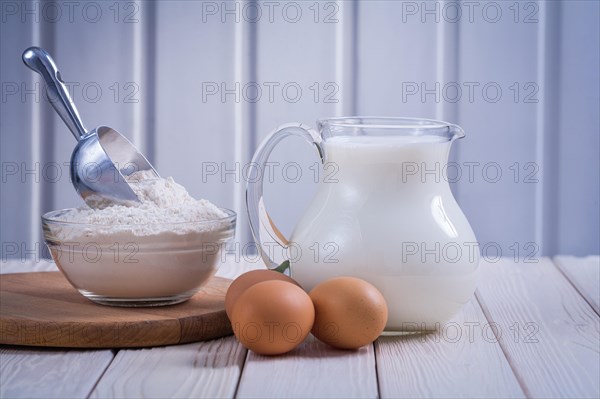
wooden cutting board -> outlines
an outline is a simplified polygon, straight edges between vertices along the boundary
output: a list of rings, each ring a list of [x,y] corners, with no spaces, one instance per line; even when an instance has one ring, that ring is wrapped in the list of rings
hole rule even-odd
[[[84,348],[117,348],[161,346],[207,340],[232,334],[231,326],[224,309],[224,297],[231,280],[213,277],[204,288],[189,300],[181,304],[150,308],[129,308],[105,306],[93,303],[73,288],[60,272],[0,274],[0,343],[17,345]]]

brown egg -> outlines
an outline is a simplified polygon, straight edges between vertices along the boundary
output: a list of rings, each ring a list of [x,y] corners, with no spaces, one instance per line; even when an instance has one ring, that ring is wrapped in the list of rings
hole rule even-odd
[[[315,314],[311,299],[305,291],[296,285],[285,281],[270,280],[258,283],[245,290],[239,297],[233,308],[231,320],[234,333],[242,345],[260,354],[273,355],[286,353],[302,343],[312,328]]]
[[[340,277],[327,280],[319,284],[310,291],[309,295],[313,302],[315,309],[315,321],[312,332],[316,338],[334,347],[346,349],[356,349],[372,342],[381,334],[387,322],[388,312],[386,301],[378,289],[364,280],[352,277]]]
[[[299,286],[297,282],[291,278],[279,272],[264,269],[262,270],[253,270],[245,273],[237,277],[231,284],[228,289],[225,299],[225,309],[228,316],[231,319],[232,310],[235,303],[241,294],[250,287],[262,281],[277,280],[289,282]]]

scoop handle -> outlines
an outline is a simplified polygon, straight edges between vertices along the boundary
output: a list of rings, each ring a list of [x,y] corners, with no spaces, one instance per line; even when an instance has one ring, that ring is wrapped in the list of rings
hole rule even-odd
[[[22,59],[25,65],[42,76],[47,86],[46,95],[51,104],[72,133],[78,141],[87,132],[83,124],[76,108],[61,77],[60,73],[52,58],[44,49],[37,47],[29,47],[23,52]]]

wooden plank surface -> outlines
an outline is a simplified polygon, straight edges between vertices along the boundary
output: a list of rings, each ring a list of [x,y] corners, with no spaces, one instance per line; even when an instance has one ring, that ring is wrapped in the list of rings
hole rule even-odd
[[[579,292],[594,309],[600,315],[600,256],[579,257],[569,256],[556,256],[553,260],[557,266],[566,276]]]
[[[543,259],[536,264],[516,263],[508,258],[492,264],[484,262],[477,297],[484,310],[472,301],[437,335],[380,338],[375,345],[366,347],[357,352],[338,351],[322,344],[312,338],[287,356],[266,357],[246,352],[233,337],[201,343],[146,349],[121,350],[114,359],[111,351],[70,351],[5,347],[0,350],[1,397],[85,397],[93,388],[92,397],[232,397],[236,392],[239,397],[425,397],[529,397],[599,397],[598,379],[600,363],[599,316],[551,261]],[[219,275],[232,278],[244,271],[261,267],[260,262],[236,262],[228,259],[221,267]],[[32,263],[28,266],[0,264],[0,270],[52,268],[52,263],[41,265]],[[578,277],[582,283],[590,277]]]
[[[19,273],[37,272],[46,271],[57,271],[59,270],[56,265],[53,261],[46,259],[32,260],[23,260],[25,261],[16,260],[4,262],[0,262],[0,274]]]
[[[91,395],[95,397],[232,397],[237,386],[247,351],[232,337],[197,344],[170,346],[151,349],[124,349],[119,352],[115,360]],[[242,258],[237,259],[233,255],[220,265],[217,276],[224,278],[233,279],[243,272],[263,267],[262,262],[252,262]]]
[[[146,377],[150,376],[151,381],[157,380],[154,372],[171,379],[159,380],[167,388],[176,388],[171,382],[174,375],[179,375],[182,369],[188,369],[182,363],[191,356],[195,360],[187,364],[197,368],[189,373],[190,379],[183,389],[188,388],[191,396],[198,397],[202,395],[217,397],[231,397],[236,387],[240,372],[232,362],[243,362],[245,351],[231,336],[223,340],[211,341],[205,344],[194,344],[157,348],[153,350],[123,350],[119,352],[119,362],[111,367],[108,374],[96,388],[94,392],[95,397],[118,396],[124,395],[111,394],[114,385],[116,391],[120,389],[126,392],[145,392],[150,383]],[[114,356],[111,350],[90,351],[56,350],[5,346],[0,350],[1,364],[1,397],[6,398],[19,397],[86,397],[100,378]],[[12,273],[38,271],[57,271],[55,264],[46,260],[38,262],[26,261],[0,262],[0,273]],[[260,262],[250,262],[240,259],[240,263],[236,263],[234,258],[229,258],[221,266],[217,274],[225,278],[234,278],[241,272],[261,267]],[[150,360],[155,360],[159,370],[150,368],[145,375],[139,371],[145,368]],[[126,373],[130,366],[136,371],[136,378],[132,378],[130,373]],[[233,382],[233,387],[226,385],[226,381]],[[198,385],[193,384],[194,377],[199,381]],[[115,378],[123,374],[123,379]],[[61,371],[56,374],[53,370]],[[213,370],[213,366],[220,367]]]
[[[111,365],[90,396],[96,398],[117,397],[172,398],[224,398],[233,397],[245,358],[246,352],[233,337],[228,337],[207,342],[139,350],[124,350],[119,352]]]
[[[524,394],[499,345],[495,340],[481,309],[474,297],[452,320],[442,326],[438,332],[429,334],[416,334],[399,337],[389,336],[380,338],[376,341],[375,346],[380,394],[382,398],[413,398],[417,397],[440,398],[523,398]]]
[[[373,346],[369,345],[354,351],[335,349],[316,340],[313,336],[309,335],[306,341],[297,348],[284,356],[263,356],[249,351],[236,397],[243,398],[363,398],[373,398],[378,396],[375,360]]]
[[[49,349],[30,349],[23,347],[0,347],[0,398],[71,398],[86,397],[91,391],[95,384],[112,360],[114,355],[110,350],[80,351],[69,351]]]
[[[167,307],[129,308],[102,306],[89,301],[76,291],[60,272],[4,274],[0,282],[0,343],[16,345],[27,345],[53,347],[94,348],[144,347],[201,341],[231,335],[231,326],[224,309],[224,297],[231,280],[213,277],[198,293],[184,303]]]
[[[494,263],[482,261],[482,272],[476,295],[488,320],[494,322],[499,342],[528,397],[558,398],[599,398],[600,391],[600,319],[588,304],[548,259],[539,259],[537,263],[516,262],[508,257]]]
[[[79,351],[55,349],[16,347],[18,346],[0,346],[0,397],[5,398],[65,398],[86,397],[92,389],[114,357],[114,353],[109,350]],[[24,261],[0,262],[0,274],[40,271],[57,271],[56,265],[52,262],[45,260],[38,261]]]

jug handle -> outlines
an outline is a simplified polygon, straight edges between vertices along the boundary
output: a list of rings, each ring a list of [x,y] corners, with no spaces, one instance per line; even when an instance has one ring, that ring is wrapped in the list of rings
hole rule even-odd
[[[246,202],[251,231],[258,250],[268,269],[278,268],[279,264],[275,260],[273,244],[279,247],[284,255],[287,251],[289,242],[275,225],[266,210],[263,197],[263,172],[269,157],[275,146],[283,139],[289,136],[300,136],[316,147],[320,160],[324,164],[324,153],[321,145],[322,141],[321,136],[312,128],[300,123],[291,123],[280,126],[270,133],[257,149],[250,164],[246,189]],[[289,270],[285,271],[289,274]]]

